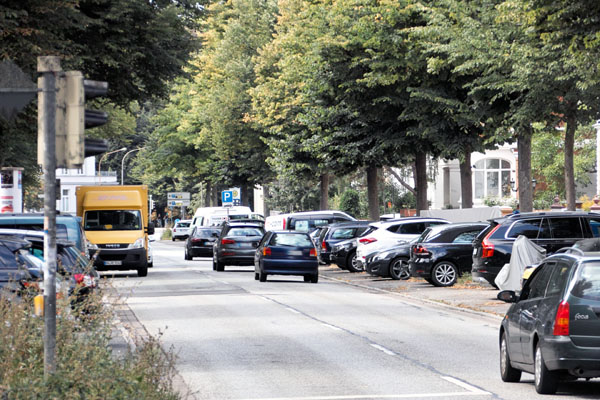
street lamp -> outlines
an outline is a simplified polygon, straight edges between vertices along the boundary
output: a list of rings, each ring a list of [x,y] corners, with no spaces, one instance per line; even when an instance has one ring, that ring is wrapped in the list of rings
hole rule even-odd
[[[516,186],[516,183],[514,179],[511,179],[510,184],[512,191],[517,192],[518,190]],[[532,179],[531,184],[533,190],[535,191],[536,185],[537,185],[537,181],[536,179]]]
[[[99,161],[98,169],[98,173],[97,173],[99,184],[101,183],[101,164],[104,158],[109,155],[117,152],[126,151],[127,149],[128,148],[124,147],[110,152],[108,152],[102,155]]]
[[[142,147],[143,148],[138,148],[131,150],[124,155],[122,159],[121,172],[121,185],[124,185],[124,163],[126,158],[130,153],[141,150],[144,148]]]

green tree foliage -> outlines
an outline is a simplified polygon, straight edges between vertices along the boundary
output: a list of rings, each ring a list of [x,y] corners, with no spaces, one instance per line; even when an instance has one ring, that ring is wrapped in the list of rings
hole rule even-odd
[[[339,206],[340,210],[345,212],[353,216],[358,217],[361,215],[360,195],[356,190],[350,188],[343,192],[341,197]]]

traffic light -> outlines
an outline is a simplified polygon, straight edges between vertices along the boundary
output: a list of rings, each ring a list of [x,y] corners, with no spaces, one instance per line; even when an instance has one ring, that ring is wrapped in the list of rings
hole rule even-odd
[[[101,154],[109,150],[107,140],[85,138],[85,129],[100,126],[106,124],[108,120],[108,114],[103,111],[85,109],[85,100],[106,95],[108,87],[108,82],[85,80],[81,71],[67,71],[59,75],[56,80],[57,93],[56,98],[56,168],[80,168],[83,164],[85,157]],[[45,150],[43,137],[38,136],[38,163],[42,164]]]

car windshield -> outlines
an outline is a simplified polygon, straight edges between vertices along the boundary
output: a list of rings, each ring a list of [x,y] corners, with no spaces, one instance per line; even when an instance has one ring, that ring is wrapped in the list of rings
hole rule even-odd
[[[101,231],[139,230],[142,227],[141,220],[141,214],[139,210],[104,210],[100,211],[87,211],[85,214],[84,230]]]
[[[582,263],[578,273],[576,281],[571,291],[571,295],[584,299],[600,301],[600,261],[591,261]]]
[[[264,232],[262,229],[251,227],[246,227],[242,228],[232,228],[227,232],[227,236],[262,236]]]
[[[296,234],[280,233],[274,235],[270,242],[271,245],[278,246],[276,245],[282,246],[305,247],[313,247],[313,244],[308,235],[300,234]]]
[[[201,238],[209,238],[215,235],[218,235],[220,231],[217,229],[199,229],[194,233],[194,237]]]

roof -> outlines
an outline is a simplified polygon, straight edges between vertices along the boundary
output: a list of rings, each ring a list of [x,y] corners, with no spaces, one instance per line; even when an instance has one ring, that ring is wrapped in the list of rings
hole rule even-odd
[[[423,221],[438,221],[449,222],[443,218],[431,217],[407,217],[399,219],[392,220],[380,221],[369,224],[372,226],[379,227],[388,226],[399,223],[403,223]]]

